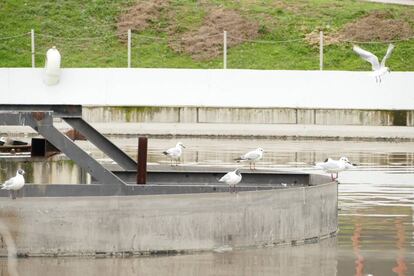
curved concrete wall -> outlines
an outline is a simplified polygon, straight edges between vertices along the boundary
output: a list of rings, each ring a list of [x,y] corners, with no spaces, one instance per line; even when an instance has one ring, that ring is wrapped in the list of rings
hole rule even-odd
[[[414,94],[411,89],[414,85],[414,72],[394,72],[384,77],[382,83],[377,83],[370,72],[331,71],[287,71],[265,70],[217,70],[167,69],[83,68],[63,69],[59,85],[47,86],[42,81],[43,69],[21,68],[0,68],[0,104],[76,104],[98,106],[121,106],[208,107],[297,108],[338,109],[414,110]]]
[[[292,188],[252,192],[201,194],[168,195],[115,197],[39,198],[24,198],[13,201],[7,198],[0,198],[0,230],[2,237],[0,241],[0,255],[6,256],[10,240],[14,241],[18,254],[31,256],[121,254],[143,254],[148,253],[192,251],[255,246],[313,242],[336,233],[338,224],[337,217],[337,187],[336,182],[302,188]]]

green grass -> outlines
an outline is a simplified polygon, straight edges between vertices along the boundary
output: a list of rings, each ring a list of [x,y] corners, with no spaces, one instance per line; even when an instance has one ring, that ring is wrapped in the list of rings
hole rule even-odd
[[[30,29],[36,29],[36,66],[40,67],[44,65],[45,51],[55,44],[62,53],[62,67],[127,67],[127,55],[126,44],[120,41],[116,35],[116,22],[119,14],[133,4],[135,0],[112,1],[108,0],[63,0],[53,1],[35,0],[29,1],[12,0],[0,2],[0,67],[31,67],[30,38]],[[367,14],[371,11],[388,11],[397,19],[407,20],[414,29],[414,7],[380,4],[348,0],[341,1],[327,0],[287,0],[283,1],[263,0],[219,1],[209,0],[210,4],[238,10],[243,16],[257,20],[260,25],[261,35],[257,40],[269,42],[301,38],[306,34],[324,28],[326,33],[337,31],[345,24]],[[247,42],[228,49],[228,68],[261,69],[291,69],[314,70],[319,68],[319,49],[302,41],[282,43],[269,43]],[[152,23],[151,27],[140,33],[133,33],[132,67],[203,68],[222,68],[222,56],[206,61],[198,61],[183,53],[177,53],[168,46],[168,35],[166,29],[171,23],[167,18],[167,14],[163,14],[159,20]],[[349,42],[343,44],[325,47],[324,68],[328,70],[370,70],[370,65],[353,53]],[[171,0],[170,9],[175,10],[174,23],[176,32],[183,32],[201,25],[206,12],[196,0]],[[396,48],[388,63],[393,71],[414,71],[414,39],[396,43]],[[383,44],[364,44],[363,47],[381,56],[385,53],[387,45]],[[26,35],[9,39],[3,38],[22,34]]]

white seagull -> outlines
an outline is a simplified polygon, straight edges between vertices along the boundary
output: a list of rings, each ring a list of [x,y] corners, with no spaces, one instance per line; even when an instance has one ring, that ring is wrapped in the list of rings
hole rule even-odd
[[[17,140],[7,137],[0,137],[0,145],[8,146],[15,145],[28,145],[28,143],[26,142],[22,142],[24,141]]]
[[[8,190],[11,192],[12,199],[16,199],[15,191],[17,191],[21,189],[25,184],[25,180],[23,176],[25,173],[22,169],[18,169],[15,176],[6,181],[3,185],[1,189]]]
[[[324,170],[326,172],[331,174],[332,181],[338,178],[338,173],[342,171],[346,170],[355,166],[355,164],[351,164],[347,157],[342,157],[338,160],[334,160],[330,158],[327,159],[323,162],[316,163],[316,168]],[[333,176],[334,173],[336,173],[336,177]]]
[[[252,168],[252,163],[253,165],[253,169],[255,169],[255,162],[259,160],[263,157],[264,150],[261,148],[257,148],[256,150],[250,151],[243,155],[238,158],[234,159],[234,160],[238,162],[245,161],[249,162],[249,166],[251,170]]]
[[[388,58],[389,58],[395,46],[393,44],[389,44],[387,51],[380,64],[378,58],[378,57],[370,52],[363,49],[355,45],[353,46],[353,50],[363,59],[367,61],[372,64],[372,69],[377,82],[381,82],[381,76],[388,72],[389,74],[390,70],[387,66],[386,68],[385,63]]]
[[[178,158],[179,160],[182,154],[182,149],[186,147],[180,142],[178,142],[175,147],[168,149],[162,153],[171,159],[171,167],[172,165],[172,160],[174,160],[176,161],[176,165],[178,165]]]
[[[219,182],[223,182],[229,185],[230,192],[232,191],[232,187],[235,192],[236,190],[236,185],[241,181],[242,177],[242,176],[238,167],[236,170],[229,172],[222,177],[220,178]]]
[[[4,137],[0,137],[0,146],[4,146],[2,145],[6,144],[6,139]]]

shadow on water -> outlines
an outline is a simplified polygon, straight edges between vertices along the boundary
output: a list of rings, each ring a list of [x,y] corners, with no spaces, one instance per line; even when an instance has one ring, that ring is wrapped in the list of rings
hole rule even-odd
[[[337,237],[315,244],[291,247],[281,247],[237,250],[219,253],[205,253],[186,255],[155,257],[95,259],[87,258],[39,258],[17,259],[19,275],[217,275],[336,275],[340,276],[357,275],[394,275],[403,276],[414,275],[414,143],[370,142],[345,142],[258,140],[196,139],[149,139],[149,163],[169,163],[161,152],[181,141],[186,147],[182,162],[188,165],[210,165],[239,166],[232,160],[244,152],[260,147],[265,149],[264,158],[258,163],[258,167],[295,171],[323,172],[314,169],[313,164],[328,157],[338,158],[345,155],[353,162],[359,164],[357,168],[339,174],[339,232]],[[83,182],[86,174],[73,164],[46,162],[5,162],[0,159],[0,167],[6,170],[0,172],[0,181],[14,174],[17,167],[22,166],[26,171],[33,172],[29,182],[40,183],[76,183]],[[112,140],[135,159],[137,152],[137,139],[116,138]],[[87,142],[77,142],[101,162],[112,163],[107,157]],[[0,259],[1,275],[7,275],[7,259]]]

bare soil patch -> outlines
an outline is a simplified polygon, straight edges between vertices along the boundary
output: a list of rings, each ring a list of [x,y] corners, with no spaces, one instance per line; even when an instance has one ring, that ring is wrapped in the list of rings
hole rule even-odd
[[[122,41],[126,41],[127,37],[127,32],[129,28],[132,31],[142,31],[149,27],[152,23],[157,21],[160,17],[163,9],[169,5],[169,0],[153,0],[151,1],[147,1],[139,2],[131,7],[118,18],[117,27],[117,32],[118,36]]]
[[[353,22],[345,24],[343,28],[337,32],[325,35],[324,40],[325,45],[334,44],[349,41],[387,41],[412,38],[414,34],[413,30],[408,22],[401,19],[393,19],[391,13],[375,11]],[[305,36],[307,40],[310,44],[319,44],[319,32],[313,32]]]
[[[120,15],[117,24],[117,32],[119,39],[125,42],[127,38],[126,34],[128,29],[139,32],[151,27],[163,17],[168,23],[168,27],[162,30],[168,32],[170,38],[168,44],[175,51],[188,54],[193,58],[199,60],[207,60],[218,56],[222,53],[223,43],[223,31],[226,30],[228,35],[227,40],[227,46],[231,47],[259,36],[259,23],[253,20],[244,17],[236,11],[209,5],[200,0],[200,8],[206,9],[206,15],[201,25],[195,29],[191,29],[187,31],[181,32],[174,19],[175,11],[167,9],[170,5],[169,0],[154,0],[139,2],[130,8],[124,13]]]
[[[236,11],[216,7],[209,9],[203,22],[199,28],[185,32],[176,36],[173,35],[176,39],[170,41],[169,46],[177,52],[183,52],[191,55],[194,59],[201,60],[207,60],[218,56],[222,53],[223,45],[223,31],[227,30],[227,46],[231,47],[241,43],[246,40],[250,40],[259,36],[259,24],[256,22],[243,17]]]

